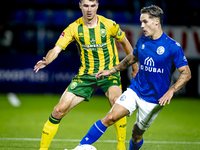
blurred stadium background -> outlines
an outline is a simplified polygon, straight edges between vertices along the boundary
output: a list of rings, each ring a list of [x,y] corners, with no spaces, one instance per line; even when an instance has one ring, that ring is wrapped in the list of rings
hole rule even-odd
[[[0,93],[12,92],[21,93],[62,93],[67,86],[73,76],[77,73],[80,62],[78,52],[74,43],[69,45],[50,66],[36,74],[32,71],[33,67],[38,60],[45,56],[49,49],[53,48],[57,40],[62,32],[67,26],[78,18],[82,16],[82,14],[79,8],[79,0],[14,0],[10,1],[8,0],[3,4],[1,5],[0,22]],[[192,80],[177,94],[181,95],[194,96],[196,97],[200,95],[200,79],[197,78],[200,76],[200,4],[199,0],[174,0],[172,5],[171,1],[163,0],[99,0],[100,5],[98,10],[98,14],[103,15],[108,18],[112,19],[121,25],[133,47],[142,33],[140,28],[139,13],[142,7],[153,4],[160,6],[164,11],[164,31],[173,38],[179,42],[182,46],[189,62],[192,72]],[[122,73],[123,90],[128,86],[130,79],[130,70]],[[120,59],[123,59],[125,55],[121,47],[118,44]],[[173,82],[177,80],[176,72],[173,78]]]
[[[76,48],[75,43],[71,43],[59,56],[52,64],[35,74],[33,68],[37,61],[41,59],[53,47],[63,30],[71,23],[82,16],[79,6],[79,0],[6,0],[0,6],[0,116],[2,121],[0,121],[0,149],[37,149],[42,128],[51,111],[58,101],[61,94],[70,82],[73,76],[77,74],[80,63],[79,54]],[[200,98],[200,0],[175,0],[171,1],[165,0],[99,0],[99,6],[98,13],[117,22],[126,33],[126,35],[133,47],[142,33],[139,20],[140,14],[139,12],[142,7],[153,4],[160,6],[164,11],[164,23],[163,30],[182,45],[185,54],[189,62],[192,73],[192,78],[187,85],[176,94],[175,101],[167,108],[158,119],[161,123],[156,125],[149,130],[147,135],[147,139],[157,141],[161,140],[178,141],[186,141],[186,143],[179,143],[177,147],[173,145],[163,147],[157,143],[157,148],[150,141],[144,149],[157,149],[182,149],[200,149],[199,139],[200,135],[198,114],[200,113],[198,107],[200,103],[199,96]],[[66,136],[62,134],[65,128],[70,128],[67,138],[76,139],[82,137],[93,122],[102,117],[109,110],[109,106],[103,106],[103,104],[108,105],[106,100],[100,96],[104,93],[100,89],[94,99],[102,99],[106,101],[103,103],[99,100],[88,105],[83,104],[73,111],[64,122],[60,129],[56,138],[65,140]],[[79,123],[80,120],[74,119],[81,114],[83,115],[82,119],[87,120],[83,117],[92,113],[91,107],[97,111],[84,125],[81,129],[76,131],[74,125]],[[123,90],[129,85],[131,79],[130,74],[131,70],[121,71]],[[12,107],[7,101],[10,97],[19,98],[20,102],[11,105],[21,107],[17,108]],[[107,133],[104,139],[115,140],[114,129]],[[37,138],[37,140],[31,139],[32,143],[26,144],[28,139],[15,140],[10,143],[12,137],[17,138]],[[62,140],[55,142],[52,148],[69,148],[60,144]],[[117,43],[120,59],[123,59],[125,55],[121,47]],[[112,143],[103,144],[96,147],[106,150],[105,146],[116,145]],[[172,79],[172,83],[177,80],[179,73],[175,72]],[[127,134],[129,135],[135,118],[133,118],[128,128],[129,132]],[[166,132],[161,128],[167,124]],[[66,146],[69,146],[70,141],[66,141]],[[78,143],[74,143],[70,147],[72,148]],[[188,141],[197,143],[187,143]],[[87,107],[88,112],[84,109]],[[111,147],[106,149],[112,150]],[[102,104],[102,107],[97,107]],[[154,129],[158,130],[156,133]],[[16,93],[17,95],[11,93]]]

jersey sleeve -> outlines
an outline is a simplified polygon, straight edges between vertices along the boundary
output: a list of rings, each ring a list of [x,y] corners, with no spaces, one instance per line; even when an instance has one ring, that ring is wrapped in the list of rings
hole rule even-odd
[[[118,42],[120,42],[124,39],[125,35],[125,31],[124,33],[120,28],[119,24],[116,24],[113,20],[113,24],[111,28],[112,36],[115,37]]]
[[[175,47],[174,45],[174,49],[175,53],[174,51],[172,58],[174,63],[177,69],[178,68],[179,68],[183,66],[188,65],[188,62],[184,54],[182,47],[181,47],[177,42]]]
[[[74,35],[72,25],[69,25],[61,34],[56,44],[56,45],[60,46],[64,51],[68,45],[75,40],[74,37]]]

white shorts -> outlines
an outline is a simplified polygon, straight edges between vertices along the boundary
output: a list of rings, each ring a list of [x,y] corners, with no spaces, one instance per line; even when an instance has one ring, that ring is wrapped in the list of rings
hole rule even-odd
[[[137,108],[138,110],[137,115],[136,122],[138,126],[141,130],[147,130],[156,118],[161,111],[163,107],[158,104],[151,103],[146,101],[139,97],[138,96],[132,89],[128,88],[117,100],[118,101],[114,102],[126,108],[130,112],[129,117]]]

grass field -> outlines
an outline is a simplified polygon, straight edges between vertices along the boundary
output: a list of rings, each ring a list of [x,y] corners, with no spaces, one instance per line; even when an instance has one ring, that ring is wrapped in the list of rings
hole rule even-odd
[[[40,139],[43,126],[51,113],[54,107],[58,102],[60,95],[43,95],[19,94],[17,95],[21,102],[21,107],[13,107],[8,101],[6,94],[0,94],[0,150],[35,150],[39,149]],[[174,98],[169,106],[168,104],[162,111],[151,127],[148,129],[144,135],[144,144],[141,150],[200,150],[200,100],[193,98]],[[52,142],[49,150],[62,150],[65,148],[74,148],[89,129],[94,122],[100,119],[109,111],[110,107],[107,99],[103,96],[93,96],[89,102],[83,102],[66,115],[61,122],[59,129]],[[98,150],[116,150],[116,139],[114,127],[109,127],[105,134],[99,139],[99,141],[93,144]],[[136,112],[130,117],[128,118],[127,131],[127,140],[126,144],[128,149],[128,142],[131,136],[132,127],[135,120]]]

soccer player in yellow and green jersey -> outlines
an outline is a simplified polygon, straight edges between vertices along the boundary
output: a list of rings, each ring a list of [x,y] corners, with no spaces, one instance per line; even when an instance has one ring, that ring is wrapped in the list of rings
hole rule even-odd
[[[98,19],[97,27],[93,28],[88,28],[88,27],[84,25],[83,19],[82,17],[77,20],[71,24],[64,30],[56,44],[57,45],[64,49],[66,48],[68,44],[75,40],[76,40],[78,49],[80,50],[81,60],[81,66],[79,70],[79,75],[93,75],[97,73],[98,71],[103,70],[107,70],[111,68],[119,63],[118,54],[118,52],[115,43],[115,37],[119,42],[122,41],[125,37],[125,33],[121,31],[118,24],[117,24],[111,20],[104,18],[103,16],[97,15]]]
[[[95,76],[96,73],[102,70],[108,70],[114,67],[119,63],[118,52],[115,43],[115,39],[121,44],[126,54],[130,54],[132,51],[132,47],[126,37],[125,34],[115,22],[102,16],[96,14],[98,7],[98,0],[81,0],[79,4],[80,8],[82,11],[83,16],[71,24],[63,31],[54,48],[49,51],[45,57],[43,57],[43,60],[38,61],[34,68],[36,73],[57,58],[58,54],[68,46],[71,42],[76,41],[78,49],[80,50],[80,55],[81,65],[79,69],[79,73],[74,77],[69,85],[64,92],[59,102],[55,107],[52,113],[49,118],[45,124],[43,129],[40,150],[46,150],[48,149],[53,138],[57,131],[59,124],[61,120],[70,110],[81,102],[85,100],[89,100],[90,98],[98,88],[102,89],[109,100],[110,104],[113,106],[118,97],[122,94],[120,76],[118,73],[114,74],[103,79],[96,79]],[[126,126],[126,116],[120,120],[115,122],[115,129],[118,143],[117,150],[125,150]],[[135,76],[138,70],[137,64],[132,65],[133,71],[132,75]]]

